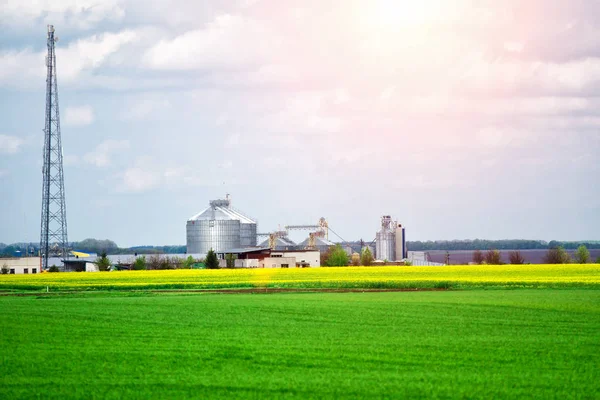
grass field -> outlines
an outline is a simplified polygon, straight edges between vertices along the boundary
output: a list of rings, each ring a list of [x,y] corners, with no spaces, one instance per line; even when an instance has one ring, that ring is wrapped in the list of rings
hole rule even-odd
[[[486,265],[431,267],[379,267],[280,269],[194,270],[138,271],[103,272],[99,273],[48,273],[32,275],[0,275],[0,290],[46,290],[56,291],[158,289],[199,289],[232,288],[276,287],[287,288],[473,288],[494,286],[499,287],[585,287],[600,288],[600,264],[568,265],[506,265],[496,266]]]
[[[253,295],[94,293],[58,296],[0,297],[0,354],[0,399],[24,398],[226,398],[243,397],[266,398],[424,398],[600,398],[600,290],[529,290],[525,289],[395,293],[320,293]]]

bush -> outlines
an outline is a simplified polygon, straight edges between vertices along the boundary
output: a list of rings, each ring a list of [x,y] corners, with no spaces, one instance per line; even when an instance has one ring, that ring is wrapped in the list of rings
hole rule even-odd
[[[235,266],[235,261],[237,257],[233,254],[226,254],[225,258],[226,262],[227,268],[234,268]]]
[[[485,262],[490,265],[500,265],[502,264],[500,252],[499,251],[494,249],[495,250],[490,250],[486,253],[485,258]]]
[[[163,260],[161,258],[159,254],[152,254],[148,259],[147,265],[147,269],[152,270],[157,270],[161,269]]]
[[[147,265],[145,256],[138,256],[132,266],[132,269],[135,270],[145,270],[147,269]]]
[[[371,251],[369,247],[364,247],[361,252],[361,264],[364,266],[369,266],[372,264],[373,260],[373,256]]]
[[[53,266],[49,267],[48,272],[56,273],[59,272],[59,268],[55,265],[51,265]]]
[[[475,250],[473,253],[472,259],[475,264],[481,264],[484,262],[484,258],[483,253],[479,250]]]
[[[511,264],[524,264],[525,261],[523,256],[521,255],[520,251],[511,251],[509,254],[509,260]]]
[[[111,267],[111,262],[109,258],[108,259],[107,254],[106,252],[102,252],[101,257],[94,262],[94,263],[98,268],[99,271],[109,271]]]
[[[194,258],[190,255],[184,260],[183,260],[180,266],[181,269],[191,269],[195,262]]]
[[[555,248],[549,249],[544,259],[544,263],[549,264],[566,264],[571,262],[569,254],[560,246]]]
[[[8,265],[5,263],[4,263],[0,271],[2,275],[3,274],[8,274],[10,270],[9,269]]]
[[[327,266],[333,267],[340,266],[348,266],[349,262],[349,257],[345,250],[338,243],[331,251],[330,255],[327,261]]]
[[[158,269],[162,270],[166,270],[175,269],[176,265],[176,259],[171,259],[167,256],[160,258],[159,266]]]
[[[218,269],[219,267],[219,262],[216,254],[211,248],[207,254],[205,261],[206,267],[208,269]]]
[[[355,253],[352,254],[351,258],[351,262],[353,266],[359,266],[360,264],[360,260],[361,258],[359,254],[355,252]]]
[[[328,265],[328,261],[333,247],[331,247],[326,251],[321,251],[320,254],[320,265],[322,266],[326,266]]]
[[[579,264],[585,264],[589,262],[591,257],[589,252],[585,245],[580,245],[582,246],[579,246],[575,253],[575,262]]]

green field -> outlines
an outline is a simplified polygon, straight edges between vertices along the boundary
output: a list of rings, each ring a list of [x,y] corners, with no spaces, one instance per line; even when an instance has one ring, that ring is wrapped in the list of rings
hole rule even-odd
[[[249,295],[178,294],[166,295],[105,293],[39,297],[0,297],[1,344],[0,393],[1,398],[199,398],[209,397],[300,398],[374,397],[383,398],[600,398],[600,291],[591,289],[533,290],[523,289],[393,293],[333,293]]]

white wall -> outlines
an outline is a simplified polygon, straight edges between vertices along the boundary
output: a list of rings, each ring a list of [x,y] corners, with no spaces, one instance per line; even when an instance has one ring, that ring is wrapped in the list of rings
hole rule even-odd
[[[0,268],[6,265],[9,270],[13,270],[15,274],[34,273],[40,273],[41,269],[40,267],[41,261],[40,257],[24,257],[22,258],[0,258]]]
[[[315,250],[309,250],[305,251],[272,251],[271,256],[291,257],[295,258],[294,267],[296,263],[306,262],[312,267],[320,267],[320,252]]]
[[[235,262],[235,267],[238,268],[258,268],[259,266],[259,260],[255,259],[236,259]]]
[[[260,261],[260,268],[282,268],[282,265],[287,265],[288,268],[296,268],[296,257],[268,257]]]

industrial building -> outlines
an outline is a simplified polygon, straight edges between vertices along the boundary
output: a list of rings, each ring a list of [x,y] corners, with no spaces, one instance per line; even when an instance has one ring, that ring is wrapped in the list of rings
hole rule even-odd
[[[256,246],[257,240],[257,222],[253,219],[236,210],[231,207],[231,200],[228,194],[226,199],[213,200],[209,202],[209,207],[189,219],[186,225],[187,253],[200,254],[206,254],[211,249],[217,252],[230,249]]]
[[[375,256],[377,260],[388,261],[393,261],[402,260],[407,258],[406,240],[405,229],[402,225],[392,219],[390,215],[386,215],[381,217],[381,229],[376,234],[376,249]]]
[[[261,247],[259,248],[251,248],[231,249],[217,254],[220,264],[222,268],[226,267],[226,255],[231,254],[235,256],[235,268],[289,268],[320,267],[320,252],[317,250],[285,250],[281,251],[273,250],[268,247]]]

